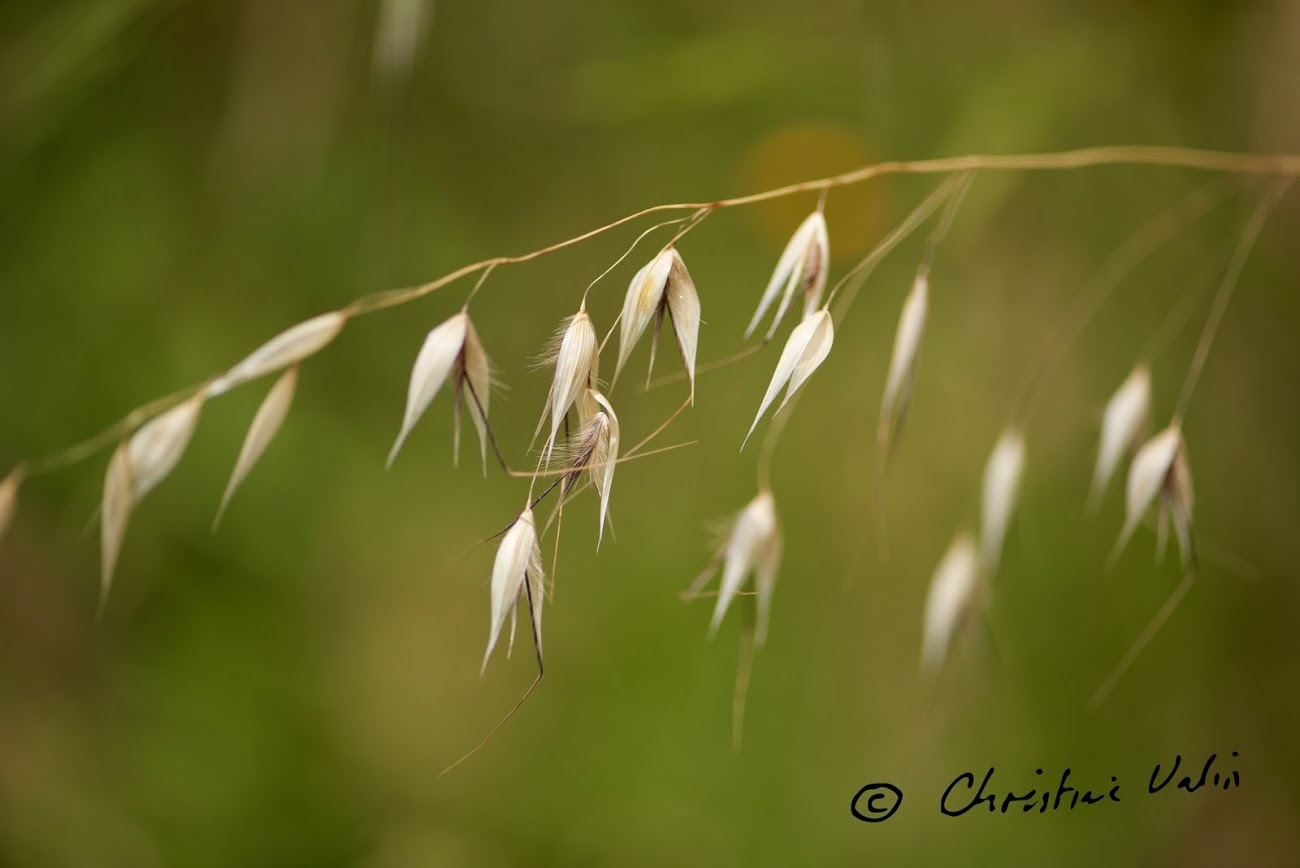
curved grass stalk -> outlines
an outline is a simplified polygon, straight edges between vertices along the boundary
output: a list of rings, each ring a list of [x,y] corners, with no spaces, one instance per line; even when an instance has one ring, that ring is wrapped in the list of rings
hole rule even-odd
[[[652,214],[688,210],[687,229],[713,210],[747,205],[807,193],[825,194],[829,189],[860,184],[876,178],[895,175],[950,174],[978,171],[1063,171],[1102,166],[1140,165],[1287,178],[1300,177],[1300,154],[1251,154],[1166,146],[1101,146],[1048,153],[997,155],[977,154],[912,161],[883,161],[824,178],[796,183],[737,197],[704,202],[662,204],[646,208],[567,239],[521,254],[496,257],[465,265],[426,283],[363,295],[340,311],[348,320],[413,302],[466,277],[504,265],[521,264],[571,247]],[[97,455],[153,416],[201,393],[211,380],[141,405],[104,430],[72,446],[37,460],[20,463],[15,467],[28,477],[50,472]]]

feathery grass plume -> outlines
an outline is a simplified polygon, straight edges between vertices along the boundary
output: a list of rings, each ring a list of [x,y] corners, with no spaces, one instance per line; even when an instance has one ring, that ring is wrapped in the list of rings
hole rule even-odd
[[[940,562],[931,580],[925,604],[921,660],[922,670],[936,672],[942,665],[954,635],[974,610],[977,598],[980,563],[975,542],[968,533],[961,533],[953,541]]]
[[[1122,456],[1136,446],[1148,423],[1151,398],[1150,372],[1146,365],[1138,364],[1119,387],[1108,402],[1104,412],[1097,458],[1089,501],[1095,506],[1104,494]]]
[[[989,577],[996,573],[1003,543],[1016,502],[1023,469],[1025,448],[1023,434],[1015,428],[1007,428],[1000,436],[989,458],[984,471],[982,488],[980,546],[983,565]]]
[[[709,638],[713,638],[730,605],[742,588],[750,573],[754,573],[758,602],[758,608],[755,643],[761,646],[765,641],[770,615],[771,604],[782,547],[782,540],[773,497],[770,490],[764,489],[737,515],[713,559],[689,589],[688,594],[698,593],[721,565],[723,572],[709,630]]]
[[[0,541],[4,537],[16,511],[18,490],[21,483],[21,471],[15,468],[0,484]]]
[[[778,412],[826,358],[832,348],[834,333],[833,324],[829,312],[824,308],[806,316],[791,332],[755,418],[742,444],[741,450],[782,387],[786,387],[786,394],[778,408]]]
[[[554,363],[554,375],[545,407],[534,435],[535,439],[549,414],[551,420],[551,431],[543,451],[542,463],[548,462],[560,427],[569,410],[586,390],[598,388],[599,340],[594,326],[586,311],[584,302],[577,313],[566,320],[557,334],[557,338],[545,356],[547,363]],[[586,414],[579,408],[580,417]]]
[[[910,401],[918,356],[928,310],[928,269],[923,265],[918,271],[902,308],[896,333],[880,414],[877,433],[877,449],[882,466],[887,459],[890,443],[902,427]]]
[[[749,340],[756,327],[779,293],[781,298],[772,322],[764,341],[770,340],[779,326],[791,303],[797,288],[802,287],[804,292],[804,317],[818,308],[827,283],[829,252],[827,225],[822,211],[818,209],[808,216],[797,229],[785,247],[744,335],[745,340]]]
[[[616,381],[633,348],[645,331],[651,320],[655,320],[655,331],[652,341],[649,371],[653,370],[658,335],[665,313],[671,321],[690,384],[692,403],[695,389],[695,368],[700,320],[700,305],[697,291],[682,259],[675,247],[668,247],[639,270],[630,283],[620,319],[620,346],[614,377]]]
[[[288,368],[276,381],[257,410],[244,439],[233,470],[222,497],[212,528],[214,532],[223,516],[233,495],[274,438],[285,420],[294,396],[299,367],[295,365]]]
[[[1161,522],[1172,517],[1184,564],[1191,563],[1191,525],[1193,501],[1192,482],[1181,428],[1176,422],[1156,434],[1139,449],[1131,463],[1127,480],[1126,519],[1110,559],[1112,565],[1126,545],[1136,527],[1158,496],[1160,501]]]
[[[544,576],[532,508],[526,508],[505,533],[496,555],[491,578],[491,617],[490,634],[482,665],[483,671],[499,638],[507,616],[515,612],[527,581],[532,606],[533,627],[537,637],[539,661],[541,657],[541,628],[542,592]]]
[[[429,331],[417,356],[408,387],[408,397],[401,429],[387,459],[387,466],[391,466],[407,437],[448,378],[452,379],[454,391],[453,402],[454,423],[453,440],[453,461],[458,464],[460,431],[460,418],[462,403],[468,403],[472,420],[478,432],[485,474],[487,441],[486,425],[491,381],[490,363],[467,312],[462,311]],[[466,399],[462,391],[467,383],[472,394]]]
[[[244,383],[300,362],[319,351],[335,339],[346,323],[347,317],[342,311],[333,311],[300,323],[271,339],[206,387],[205,396],[212,397],[223,394]]]
[[[136,505],[172,471],[182,456],[195,429],[204,397],[200,394],[160,414],[142,426],[113,453],[105,479],[101,512],[101,555],[102,567],[100,611],[105,605],[129,517]]]

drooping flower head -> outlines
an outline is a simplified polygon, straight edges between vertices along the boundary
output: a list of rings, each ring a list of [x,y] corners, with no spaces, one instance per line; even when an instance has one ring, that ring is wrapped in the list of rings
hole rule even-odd
[[[620,319],[620,346],[614,377],[616,381],[633,348],[653,319],[656,325],[652,342],[650,365],[652,371],[659,331],[665,314],[670,319],[690,384],[692,402],[694,398],[696,357],[700,319],[700,302],[693,282],[676,247],[668,247],[638,271],[629,285]]]

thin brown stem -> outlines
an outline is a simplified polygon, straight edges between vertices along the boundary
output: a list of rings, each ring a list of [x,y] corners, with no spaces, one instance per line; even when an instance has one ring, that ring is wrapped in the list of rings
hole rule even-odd
[[[509,475],[514,475],[504,457],[500,449],[485,411],[470,378],[466,377],[464,381],[468,388],[477,410],[484,424],[484,429],[492,449],[505,473]]]
[[[480,743],[467,753],[438,773],[437,777],[440,778],[481,751],[518,711],[531,695],[542,679],[544,671],[540,639],[533,611],[534,602],[532,598],[531,589],[527,576],[525,576],[524,587],[529,606],[529,619],[534,640],[538,672],[522,696]]]
[[[1156,633],[1172,614],[1190,589],[1195,580],[1196,575],[1195,570],[1189,570],[1164,604],[1147,625],[1091,698],[1089,706],[1093,711],[1106,699],[1121,678],[1152,639]]]
[[[932,266],[936,249],[948,234],[957,213],[969,189],[974,177],[974,171],[966,171],[961,175],[956,189],[950,198],[940,217],[939,222],[926,240],[921,269],[927,275]]]
[[[1271,211],[1292,183],[1292,179],[1286,179],[1274,184],[1258,203],[1249,220],[1225,272],[1198,344],[1180,395],[1174,415],[1174,424],[1178,424],[1184,416],[1193,391],[1201,374],[1212,343],[1247,259]]]
[[[385,310],[420,299],[467,276],[500,266],[528,262],[573,246],[649,215],[673,211],[708,211],[757,203],[809,192],[823,193],[833,188],[859,184],[875,178],[893,175],[948,174],[972,171],[1059,171],[1101,166],[1141,165],[1293,178],[1300,176],[1300,154],[1248,154],[1162,146],[1107,146],[1048,153],[1001,155],[978,154],[913,161],[887,161],[865,166],[841,174],[793,184],[743,196],[706,202],[678,203],[651,206],[572,237],[523,254],[500,256],[465,265],[423,284],[363,295],[342,310],[349,319]],[[124,419],[94,437],[26,466],[28,475],[48,472],[84,459],[100,451],[157,411],[196,393],[187,389],[177,398],[151,402],[128,414]]]
[[[1231,185],[1217,181],[1197,188],[1173,206],[1162,211],[1141,226],[1108,256],[1074,296],[1059,325],[1044,343],[1037,363],[1031,366],[1012,406],[1010,417],[1023,425],[1046,384],[1070,347],[1126,278],[1161,245],[1166,243],[1193,220],[1201,216],[1230,191]]]
[[[888,253],[909,236],[962,186],[962,176],[948,179],[942,183],[896,227],[831,288],[825,306],[829,309],[841,290],[848,285],[846,296],[833,314],[835,321],[840,322],[865,281]]]
[[[687,601],[693,601],[698,599],[715,598],[719,596],[721,592],[719,590],[709,591],[695,591],[688,590],[679,592],[678,596],[680,600]],[[733,596],[757,596],[757,591],[738,590],[733,592]]]
[[[566,477],[602,468],[611,464],[615,465],[650,457],[697,444],[699,440],[692,440],[674,444],[635,454],[625,454],[612,461],[590,462],[579,467],[566,467],[558,469],[532,472],[516,471],[510,471],[511,477],[539,479],[554,477]],[[571,499],[570,493],[566,488],[565,499]]]
[[[753,628],[746,628],[742,633],[735,685],[733,694],[732,715],[732,752],[739,752],[741,746],[746,703],[752,669],[752,664],[755,647]]]
[[[725,367],[738,362],[761,350],[770,342],[765,339],[731,355],[697,367],[695,373],[697,377],[702,373]],[[665,375],[655,379],[646,385],[642,391],[653,391],[668,385],[687,379],[689,375],[687,371],[683,370],[669,375]]]

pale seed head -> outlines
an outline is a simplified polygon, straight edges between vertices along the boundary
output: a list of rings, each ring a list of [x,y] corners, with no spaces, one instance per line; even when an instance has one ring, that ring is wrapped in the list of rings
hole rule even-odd
[[[661,306],[673,263],[674,250],[670,248],[662,251],[636,273],[629,285],[620,319],[620,343],[614,378],[618,377],[632,350]]]
[[[984,568],[990,576],[996,573],[1003,543],[1018,496],[1024,461],[1025,446],[1022,432],[1009,427],[1002,433],[987,462],[983,477],[981,511],[981,554]]]
[[[694,397],[696,360],[700,319],[700,301],[693,282],[680,256],[674,247],[672,254],[672,262],[666,292],[665,305],[673,326],[678,345],[689,380],[692,403]]]
[[[453,462],[458,465],[462,403],[468,405],[470,416],[479,436],[483,466],[486,474],[487,424],[491,385],[491,365],[468,313],[463,310],[429,332],[417,356],[408,386],[408,394],[402,426],[388,457],[387,466],[391,466],[403,444],[438,392],[449,379],[453,382]]]
[[[532,508],[526,508],[506,532],[497,551],[491,578],[491,612],[490,635],[482,666],[483,670],[497,642],[507,617],[518,603],[523,592],[525,579],[529,584],[535,628],[540,643],[541,632],[542,584],[543,576],[541,559]]]
[[[563,419],[585,389],[595,388],[598,365],[599,340],[591,320],[584,307],[566,323],[562,330],[560,340],[555,352],[555,372],[543,418],[549,413],[551,420],[551,432],[543,452],[545,461],[549,457]]]
[[[483,471],[486,476],[486,456],[489,437],[487,429],[492,375],[491,363],[473,324],[466,315],[467,322],[464,348],[454,372],[457,377],[457,392],[467,406],[479,440]],[[454,462],[458,462],[460,402],[456,403],[454,414],[455,430]],[[470,394],[461,395],[462,389]]]
[[[182,456],[196,425],[205,395],[199,394],[160,414],[143,425],[114,451],[106,474],[101,509],[101,558],[102,574],[100,608],[105,604],[130,514],[136,505],[173,470]]]
[[[772,598],[781,549],[781,540],[773,496],[770,491],[764,490],[738,514],[719,553],[723,574],[709,630],[710,638],[714,635],[732,602],[752,572],[755,576],[755,582],[758,595],[758,616],[755,639],[761,645],[766,636]]]
[[[127,443],[123,442],[113,453],[106,473],[101,505],[101,586],[99,608],[103,609],[108,596],[125,532],[134,503],[132,472]]]
[[[975,543],[969,534],[962,533],[956,537],[943,557],[932,577],[925,604],[921,658],[922,669],[933,672],[942,665],[955,634],[974,609],[977,599],[980,563]]]
[[[22,474],[20,470],[14,469],[0,484],[0,541],[4,537],[16,511],[18,491],[21,483]]]
[[[1153,436],[1136,453],[1130,465],[1127,482],[1125,522],[1112,555],[1112,561],[1122,551],[1131,535],[1158,495],[1163,491],[1171,491],[1171,476],[1177,456],[1185,449],[1180,425],[1173,424]],[[1179,484],[1183,487],[1178,496],[1184,499],[1187,510],[1186,517],[1190,523],[1191,498],[1190,477],[1185,465],[1181,473],[1186,478]]]
[[[416,358],[409,382],[406,406],[402,426],[388,457],[387,465],[391,466],[406,439],[437,393],[451,375],[465,349],[470,326],[468,314],[462,311],[431,330],[427,335]]]
[[[1192,480],[1185,442],[1175,454],[1174,460],[1161,492],[1161,512],[1169,516],[1179,543],[1181,563],[1186,567],[1194,567],[1194,553],[1192,543],[1192,521],[1194,501],[1194,494]]]
[[[770,340],[791,304],[796,290],[802,287],[805,298],[803,313],[805,317],[819,307],[826,286],[829,255],[827,228],[823,213],[819,210],[809,215],[797,229],[785,247],[759,303],[758,307],[745,332],[747,341],[767,311],[780,294],[780,302],[765,340]]]
[[[616,381],[633,348],[653,319],[656,323],[655,337],[657,342],[659,326],[665,313],[670,318],[690,383],[692,400],[694,395],[694,380],[700,318],[700,304],[694,284],[678,251],[673,247],[668,247],[637,272],[629,286],[620,320],[620,346],[614,377]],[[650,365],[653,370],[655,348],[652,344]]]
[[[620,432],[618,419],[607,399],[599,393],[593,393],[592,400],[603,409],[597,414],[606,417],[593,451],[592,472],[596,480],[600,498],[600,511],[597,550],[603,538],[603,529],[606,523],[612,482],[620,448]]]
[[[432,15],[432,0],[381,0],[374,32],[373,63],[375,71],[395,86],[409,76],[417,54],[421,38]]]
[[[298,369],[296,365],[287,369],[278,379],[266,396],[256,413],[243,442],[230,478],[222,497],[213,526],[214,531],[224,514],[231,498],[278,432],[288,413],[296,387]]]
[[[1151,397],[1150,373],[1146,365],[1137,365],[1109,400],[1104,411],[1099,445],[1090,498],[1095,504],[1104,493],[1122,457],[1136,446],[1148,422]]]
[[[210,383],[205,390],[205,396],[210,397],[222,394],[241,384],[297,363],[314,354],[335,339],[348,319],[341,311],[334,311],[303,322],[272,338],[223,375]]]
[[[826,358],[833,344],[833,324],[828,310],[822,309],[809,315],[791,332],[755,418],[745,438],[746,443],[760,420],[782,388],[786,387],[786,393],[778,410],[783,407]]]
[[[928,309],[928,274],[923,268],[917,274],[900,314],[882,404],[877,438],[879,447],[884,450],[892,433],[899,427],[909,401]]]
[[[136,504],[172,471],[181,458],[195,428],[203,401],[202,395],[192,398],[162,413],[139,428],[127,442],[127,457],[131,468],[133,500]]]

